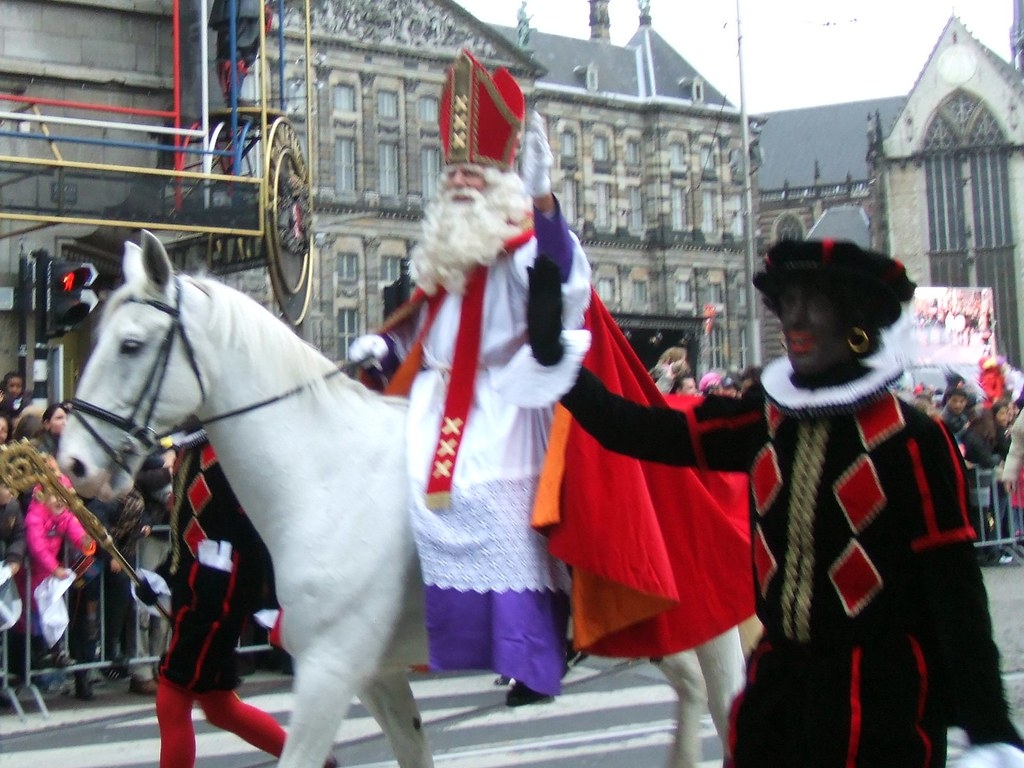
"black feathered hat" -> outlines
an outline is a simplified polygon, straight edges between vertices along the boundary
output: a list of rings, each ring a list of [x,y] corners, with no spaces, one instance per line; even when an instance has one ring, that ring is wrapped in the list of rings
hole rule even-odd
[[[772,246],[764,257],[762,270],[753,276],[754,286],[761,291],[770,307],[776,310],[781,289],[787,282],[798,277],[817,276],[864,291],[865,298],[879,316],[875,318],[880,329],[894,323],[900,316],[903,304],[912,298],[916,284],[908,278],[902,263],[884,254],[864,249],[852,242],[827,240],[783,241]]]

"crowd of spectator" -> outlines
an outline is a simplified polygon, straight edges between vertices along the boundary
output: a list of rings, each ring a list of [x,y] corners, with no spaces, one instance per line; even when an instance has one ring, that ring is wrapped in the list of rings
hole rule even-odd
[[[86,702],[94,697],[93,685],[104,677],[112,681],[130,676],[129,691],[154,696],[156,689],[150,664],[129,669],[128,659],[160,654],[160,633],[155,644],[135,641],[138,634],[149,638],[152,632],[136,632],[136,612],[129,581],[119,562],[97,546],[62,501],[38,488],[20,491],[0,485],[0,547],[7,570],[0,580],[13,579],[22,604],[21,615],[7,634],[8,658],[0,660],[14,680],[21,680],[30,669],[33,683],[43,691],[65,690],[73,680],[73,695]],[[121,500],[107,502],[84,498],[85,505],[108,530],[120,552],[133,562],[142,541],[166,537],[166,501],[170,486],[170,456],[155,456],[133,491]],[[52,468],[58,472],[55,457],[73,404],[57,401],[41,407],[23,396],[24,382],[14,371],[3,377],[0,395],[0,443],[27,440],[42,454],[51,458]],[[54,637],[46,592],[36,592],[45,581],[45,589],[66,587],[67,630]],[[70,487],[70,481],[60,474],[61,482]]]
[[[25,683],[26,673],[42,694],[67,694],[85,702],[94,699],[96,686],[126,686],[129,693],[155,697],[158,691],[156,659],[164,652],[169,634],[168,621],[137,605],[130,581],[118,560],[96,546],[76,518],[60,501],[37,488],[22,492],[0,485],[0,631],[8,614],[19,617],[4,633],[6,637],[7,658],[0,643],[0,681],[13,689]],[[156,570],[169,553],[169,516],[174,450],[160,448],[146,459],[131,491],[119,501],[82,500],[110,534],[116,549],[138,569]],[[73,404],[65,401],[39,406],[23,395],[23,379],[16,373],[7,373],[0,386],[0,445],[26,439],[44,456],[55,457]],[[62,601],[67,611],[66,630],[54,637],[48,630],[43,608],[35,599],[35,588],[49,578],[71,582]],[[268,668],[290,672],[290,658],[277,649],[259,656],[245,655],[239,661],[242,674],[252,672],[258,661]],[[258,645],[266,642],[266,632],[250,625],[243,631],[243,644]],[[7,697],[0,695],[0,709],[10,704]],[[70,487],[70,481],[61,474],[61,481]],[[52,468],[60,474],[53,457]]]
[[[947,371],[945,385],[941,391],[923,384],[903,393],[917,408],[941,421],[954,437],[967,465],[972,483],[969,499],[977,516],[978,535],[983,542],[992,539],[1020,539],[1022,532],[1017,530],[1019,517],[1012,513],[1024,506],[1024,496],[1020,493],[1023,477],[1004,477],[1004,467],[1011,443],[1010,431],[1024,405],[1024,390],[1017,383],[1021,377],[1003,361],[992,358],[982,358],[973,377],[970,372]],[[1015,561],[1016,546],[980,547],[979,556],[983,564],[1009,564]],[[979,510],[983,503],[987,509]]]

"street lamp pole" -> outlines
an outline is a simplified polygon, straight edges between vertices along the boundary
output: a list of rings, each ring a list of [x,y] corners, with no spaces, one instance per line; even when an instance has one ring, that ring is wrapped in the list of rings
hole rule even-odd
[[[755,268],[756,227],[753,204],[752,176],[750,150],[750,130],[744,90],[744,69],[742,49],[742,32],[740,18],[740,10],[741,0],[736,0],[737,55],[738,59],[740,114],[742,137],[744,204],[744,222],[745,264],[747,276],[746,290],[747,316],[747,343],[751,351],[750,360],[755,365],[761,365],[762,361],[760,330],[758,319],[757,296],[752,280]]]

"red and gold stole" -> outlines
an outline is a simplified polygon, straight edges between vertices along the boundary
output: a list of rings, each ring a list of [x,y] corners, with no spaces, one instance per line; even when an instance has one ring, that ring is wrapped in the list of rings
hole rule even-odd
[[[443,509],[449,505],[454,471],[473,398],[482,334],[482,316],[487,280],[487,267],[480,266],[473,269],[467,276],[446,399],[426,490],[425,503],[428,509]],[[410,353],[405,359],[386,389],[387,394],[408,394],[414,377],[421,367],[423,342],[447,293],[442,288],[426,299],[428,306],[426,320]],[[531,239],[534,233],[531,227],[505,244],[505,253],[511,253]]]

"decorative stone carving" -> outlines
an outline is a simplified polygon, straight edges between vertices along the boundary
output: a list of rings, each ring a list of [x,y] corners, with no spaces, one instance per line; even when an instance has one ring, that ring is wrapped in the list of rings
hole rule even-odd
[[[414,0],[313,0],[311,7],[312,25],[315,31],[374,45],[391,45],[423,49],[447,48],[452,49],[469,48],[477,57],[497,57],[499,53],[492,40],[447,14],[446,10],[431,3]],[[286,8],[284,21],[286,28],[298,31],[305,30],[302,4],[293,2]]]

